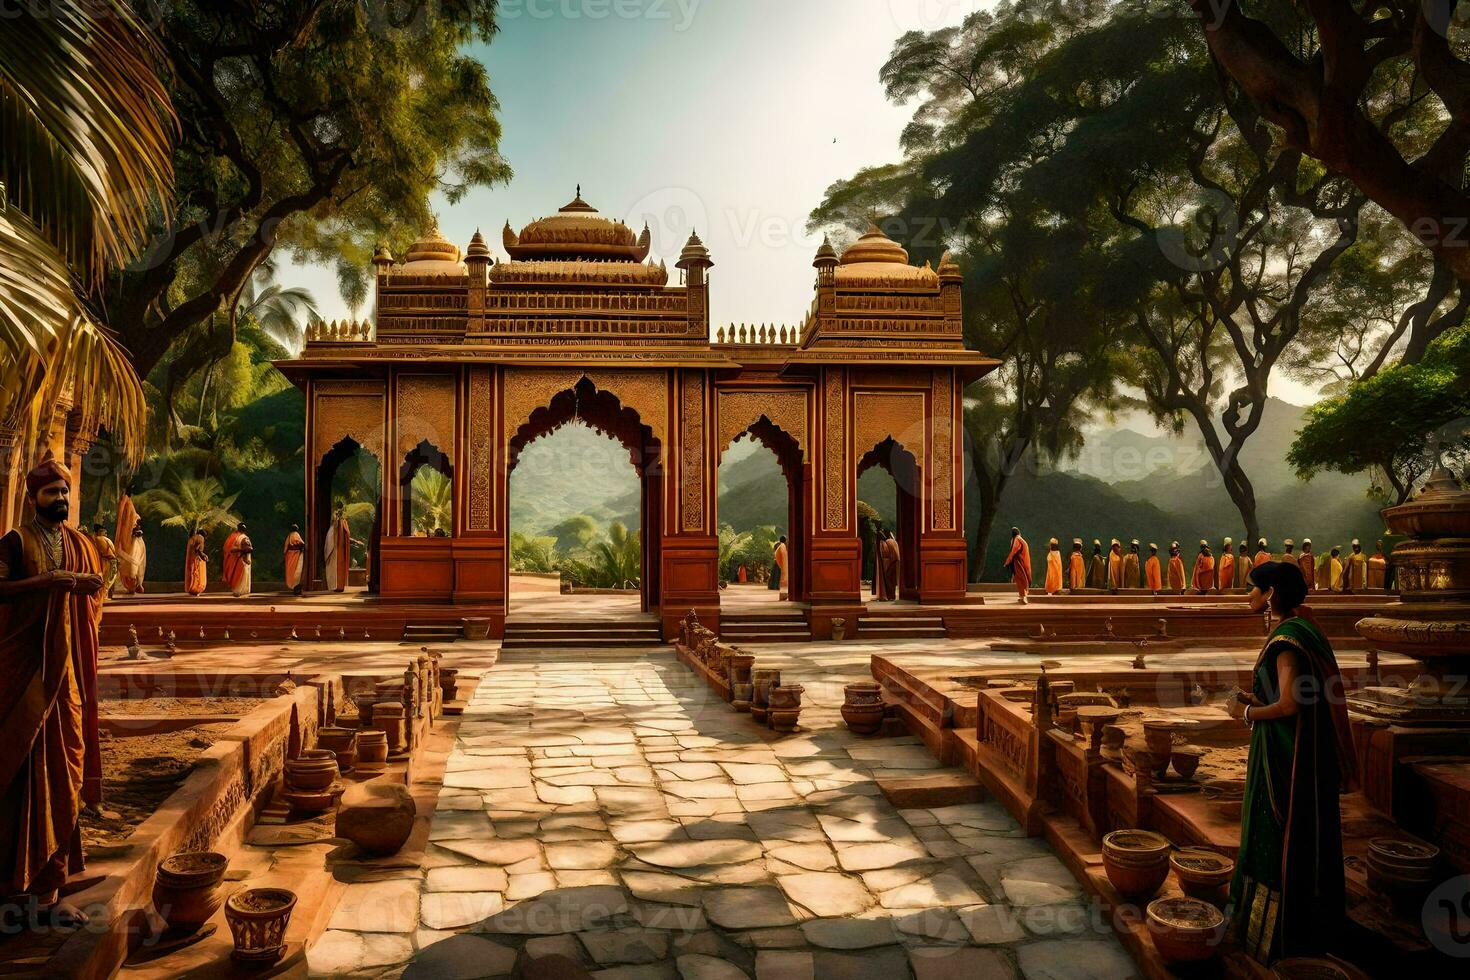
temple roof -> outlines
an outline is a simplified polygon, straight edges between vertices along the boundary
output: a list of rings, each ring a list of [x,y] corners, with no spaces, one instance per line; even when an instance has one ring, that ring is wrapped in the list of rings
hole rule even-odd
[[[938,276],[929,265],[915,267],[908,264],[909,255],[901,245],[886,236],[876,224],[870,223],[868,231],[856,242],[842,252],[836,272],[837,282],[851,285],[880,283],[886,281],[900,282],[904,284],[938,284]]]
[[[464,275],[466,271],[459,248],[444,238],[439,229],[436,221],[428,235],[413,244],[406,253],[404,263],[395,271],[412,275]]]
[[[541,218],[525,226],[518,235],[512,230],[508,220],[503,230],[503,245],[512,260],[550,259],[567,261],[588,260],[614,260],[642,262],[650,252],[651,234],[646,227],[641,235],[637,235],[621,221],[604,217],[581,197],[579,185],[575,198],[553,215]]]

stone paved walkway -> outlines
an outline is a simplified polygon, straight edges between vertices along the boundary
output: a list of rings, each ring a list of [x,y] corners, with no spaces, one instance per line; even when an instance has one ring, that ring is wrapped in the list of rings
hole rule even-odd
[[[448,763],[424,868],[393,872],[384,880],[351,884],[309,957],[314,975],[492,977],[510,973],[518,959],[560,952],[609,980],[644,978],[882,978],[1127,978],[1136,969],[1107,928],[1096,923],[1079,886],[1041,840],[1025,838],[1003,808],[993,803],[898,811],[881,795],[874,780],[885,773],[935,769],[936,762],[914,738],[860,739],[849,734],[836,714],[840,686],[813,683],[799,734],[777,736],[715,699],[665,649],[610,657],[547,650],[508,655],[479,686]],[[806,679],[788,665],[785,681]]]

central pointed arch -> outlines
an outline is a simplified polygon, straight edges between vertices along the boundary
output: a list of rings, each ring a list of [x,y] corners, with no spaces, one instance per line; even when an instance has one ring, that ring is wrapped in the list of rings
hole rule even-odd
[[[658,607],[661,539],[663,531],[663,442],[658,433],[662,428],[662,419],[646,419],[635,407],[625,404],[618,394],[600,387],[585,373],[569,386],[560,388],[519,422],[507,410],[506,471],[507,498],[509,491],[509,479],[525,449],[537,440],[577,421],[619,443],[625,450],[641,486],[640,525],[640,608],[646,613]],[[506,499],[505,527],[509,528],[509,503]],[[509,566],[507,562],[507,596]]]
[[[886,436],[859,459],[856,469],[857,479],[874,466],[881,468],[893,478],[896,490],[896,511],[897,527],[893,530],[900,552],[899,598],[918,600],[920,596],[921,570],[919,543],[922,527],[922,475],[918,457],[892,436]]]

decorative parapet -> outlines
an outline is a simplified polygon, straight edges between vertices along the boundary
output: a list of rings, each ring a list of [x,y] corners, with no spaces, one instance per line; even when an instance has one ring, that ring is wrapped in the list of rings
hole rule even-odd
[[[366,344],[374,342],[376,335],[376,328],[369,320],[355,321],[351,320],[331,321],[319,320],[307,325],[305,341],[309,347],[322,345]]]
[[[799,328],[782,324],[778,325],[772,324],[748,325],[742,324],[718,328],[713,342],[715,345],[736,346],[795,347],[799,340]]]

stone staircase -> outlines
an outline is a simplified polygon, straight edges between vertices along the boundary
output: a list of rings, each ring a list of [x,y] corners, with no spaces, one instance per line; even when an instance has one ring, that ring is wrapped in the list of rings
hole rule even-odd
[[[945,639],[948,634],[942,617],[938,615],[914,613],[863,616],[859,621],[857,638],[871,640],[929,639]]]
[[[805,642],[811,639],[810,628],[804,613],[799,608],[781,611],[736,613],[722,612],[720,622],[720,637],[723,642],[736,645]]]
[[[507,621],[502,650],[545,648],[576,649],[627,649],[664,645],[658,620],[648,619],[609,620]]]

